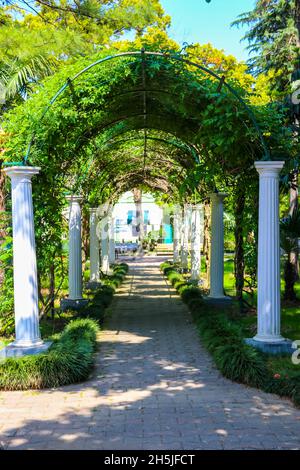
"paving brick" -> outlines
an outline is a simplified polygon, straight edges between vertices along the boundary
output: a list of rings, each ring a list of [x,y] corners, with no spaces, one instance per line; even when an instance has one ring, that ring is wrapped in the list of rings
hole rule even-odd
[[[6,449],[103,449],[107,450],[128,449],[163,450],[197,449],[201,450],[236,449],[300,449],[300,410],[295,409],[290,401],[229,381],[220,375],[207,352],[202,346],[188,310],[178,297],[174,289],[169,287],[159,272],[160,258],[145,257],[130,263],[130,272],[113,301],[111,312],[99,341],[100,346],[93,375],[89,381],[54,390],[0,393],[0,444]]]

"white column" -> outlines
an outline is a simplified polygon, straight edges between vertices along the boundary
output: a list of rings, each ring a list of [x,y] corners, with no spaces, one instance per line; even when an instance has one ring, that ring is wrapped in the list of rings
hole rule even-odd
[[[223,193],[210,193],[211,205],[211,248],[210,271],[210,293],[209,297],[214,298],[224,298],[224,231],[223,208],[223,202],[227,194]]]
[[[202,205],[196,205],[192,207],[191,226],[191,280],[199,280],[200,276],[201,268],[201,211]]]
[[[38,293],[36,253],[35,245],[34,224],[31,177],[38,174],[41,168],[36,167],[14,166],[4,169],[5,173],[11,178],[12,194],[12,214],[13,236],[13,255],[14,297],[15,325],[15,341],[5,348],[1,355],[11,356],[35,353],[47,348],[41,339],[39,328]]]
[[[182,228],[182,239],[181,258],[181,262],[183,270],[187,270],[188,268],[189,239],[190,227],[190,209],[189,205],[186,204],[184,207],[184,212]]]
[[[101,268],[102,272],[106,274],[108,273],[110,268],[109,261],[109,242],[108,223],[108,219],[107,212],[101,220],[99,226],[100,228],[99,233],[100,237],[101,253]]]
[[[173,259],[174,263],[179,263],[180,261],[181,242],[182,218],[182,210],[179,204],[174,207],[174,213],[173,226],[174,230],[173,237]]]
[[[67,196],[69,204],[69,300],[77,300],[82,299],[82,256],[81,251],[82,247],[81,240],[81,213],[80,204],[81,198],[75,195]]]
[[[113,206],[112,206],[109,211],[108,218],[108,225],[109,247],[109,265],[113,265],[115,262],[115,240],[114,225],[113,210]]]
[[[100,274],[100,260],[99,251],[100,249],[99,244],[99,240],[97,234],[97,208],[89,208],[90,216],[90,282],[99,282]]]
[[[284,340],[280,333],[280,252],[279,229],[279,173],[285,163],[282,161],[262,161],[254,163],[259,175],[259,224],[258,247],[258,281],[257,302],[258,330],[254,340],[263,342],[272,343],[280,342]]]

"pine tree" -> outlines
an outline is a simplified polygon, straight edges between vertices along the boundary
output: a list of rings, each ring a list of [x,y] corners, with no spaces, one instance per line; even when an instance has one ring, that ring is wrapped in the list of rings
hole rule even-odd
[[[270,72],[269,76],[278,99],[288,104],[290,123],[294,130],[295,140],[299,142],[300,129],[299,125],[300,119],[300,107],[292,97],[294,92],[299,89],[300,95],[300,0],[257,0],[255,8],[250,12],[242,14],[233,24],[238,25],[246,25],[250,27],[244,38],[249,41],[249,49],[251,58],[249,62],[250,67],[256,74]],[[290,208],[289,212],[290,216],[298,212],[298,201],[299,157],[290,163]],[[289,261],[293,267],[295,277],[299,277],[298,254],[298,249],[289,252]],[[290,300],[294,298],[293,288],[292,293]]]

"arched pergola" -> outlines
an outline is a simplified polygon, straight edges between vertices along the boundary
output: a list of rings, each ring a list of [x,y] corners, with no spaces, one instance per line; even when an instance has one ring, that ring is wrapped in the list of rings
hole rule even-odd
[[[279,218],[278,211],[278,177],[284,161],[272,161],[268,145],[254,111],[240,89],[221,76],[181,55],[152,52],[142,50],[101,57],[91,63],[84,59],[45,82],[44,89],[26,103],[21,139],[12,139],[10,154],[18,153],[30,136],[27,150],[17,163],[7,163],[6,173],[12,180],[16,333],[15,347],[31,351],[44,346],[40,340],[38,324],[38,308],[31,186],[31,177],[39,172],[46,156],[47,167],[41,169],[44,180],[34,194],[47,203],[47,185],[59,177],[70,191],[70,257],[71,301],[81,301],[80,216],[81,195],[93,206],[115,198],[127,189],[141,185],[153,189],[170,192],[177,201],[180,187],[196,173],[199,177],[195,184],[201,184],[201,178],[207,170],[235,174],[240,171],[252,177],[254,164],[260,175],[259,216],[258,297],[258,333],[252,342],[259,348],[267,344],[283,346],[284,340],[280,334]],[[209,182],[212,205],[212,248],[211,297],[223,298],[223,200],[227,194],[217,191],[213,179]],[[53,85],[64,82],[52,96]],[[192,193],[196,187],[191,184],[184,187]],[[91,210],[91,221],[95,219],[95,210]],[[23,252],[30,253],[25,263]]]

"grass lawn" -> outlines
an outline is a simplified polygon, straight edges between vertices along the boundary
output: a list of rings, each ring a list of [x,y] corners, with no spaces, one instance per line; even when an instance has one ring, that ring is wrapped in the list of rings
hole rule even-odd
[[[292,304],[290,305],[282,301],[281,309],[282,327],[282,335],[291,339],[294,340],[300,339],[300,281],[296,285],[296,290],[299,300],[297,304]],[[225,260],[224,271],[225,271],[224,278],[224,285],[226,293],[230,295],[235,295],[234,265],[233,260],[229,258]],[[256,331],[256,324],[257,320],[256,313],[253,313],[239,319],[239,322],[243,328],[246,336],[252,337]],[[284,291],[284,286],[283,277],[282,275],[281,290],[282,296]]]

